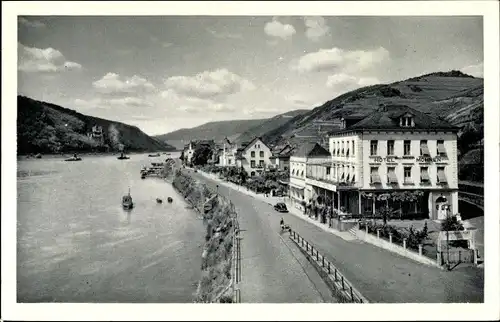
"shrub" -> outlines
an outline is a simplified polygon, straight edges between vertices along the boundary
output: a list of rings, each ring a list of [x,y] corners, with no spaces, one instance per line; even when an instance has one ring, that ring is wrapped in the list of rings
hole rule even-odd
[[[459,222],[458,222],[456,217],[454,216],[450,216],[441,222],[441,231],[459,231],[464,230],[464,229],[463,225]]]

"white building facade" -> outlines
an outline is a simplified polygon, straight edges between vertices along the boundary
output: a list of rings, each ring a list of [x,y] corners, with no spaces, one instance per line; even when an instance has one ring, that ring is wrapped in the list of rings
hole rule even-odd
[[[251,177],[259,175],[264,171],[271,166],[270,158],[272,154],[270,147],[263,142],[261,138],[255,138],[241,150],[237,156],[237,166],[242,167],[248,174]]]
[[[330,135],[329,142],[329,149],[331,156],[331,165],[319,160],[313,162],[308,160],[306,185],[313,185],[316,194],[323,195],[333,202],[335,208],[354,214],[373,215],[383,206],[389,206],[405,215],[421,215],[427,218],[441,220],[458,212],[457,128],[404,106],[388,106],[382,108],[351,126]]]

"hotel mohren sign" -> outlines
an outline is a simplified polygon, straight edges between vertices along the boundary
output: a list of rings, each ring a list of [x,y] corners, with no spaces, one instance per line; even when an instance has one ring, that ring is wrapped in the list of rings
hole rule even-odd
[[[398,161],[396,160],[410,160],[415,159],[416,162],[421,163],[433,163],[431,162],[437,163],[442,162],[442,158],[438,156],[434,157],[426,156],[413,157],[413,156],[404,157],[390,156],[385,157],[377,156],[370,156],[373,162],[380,163],[384,162],[389,163],[394,163]]]

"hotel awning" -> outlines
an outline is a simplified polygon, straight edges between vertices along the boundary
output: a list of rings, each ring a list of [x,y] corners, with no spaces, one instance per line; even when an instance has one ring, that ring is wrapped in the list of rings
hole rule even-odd
[[[445,175],[444,171],[440,170],[437,174],[438,178],[438,182],[441,183],[447,183],[446,175]]]
[[[344,173],[342,173],[341,176],[340,180],[343,180],[344,178]]]
[[[422,172],[421,175],[421,181],[430,181],[430,178],[428,172]]]
[[[391,171],[389,172],[388,173],[388,180],[390,184],[395,183],[393,184],[398,183],[398,180],[396,174],[394,173],[396,172]]]
[[[370,175],[371,181],[373,183],[381,183],[381,181],[378,173],[371,173],[371,177]]]
[[[347,174],[346,179],[346,181],[349,181],[350,175],[351,174]]]
[[[300,190],[304,190],[306,188],[304,187],[290,183],[289,186],[296,189]]]
[[[444,144],[445,143],[439,143],[437,146],[437,150],[438,154],[446,154],[446,150]]]
[[[421,153],[424,156],[429,156],[430,154],[429,149],[427,145],[427,143],[423,143],[420,145]]]

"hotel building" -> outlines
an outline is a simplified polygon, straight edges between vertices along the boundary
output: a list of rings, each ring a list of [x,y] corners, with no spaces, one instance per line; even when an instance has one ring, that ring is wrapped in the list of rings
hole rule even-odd
[[[389,204],[393,209],[400,209],[404,213],[420,213],[431,219],[445,219],[448,207],[450,215],[458,213],[457,128],[441,120],[403,105],[382,106],[375,112],[361,119],[357,117],[342,119],[342,129],[329,134],[330,163],[318,159],[305,161],[305,176],[303,180],[305,198],[323,196],[332,201],[335,208],[343,210],[348,213],[368,215],[375,214],[377,209]],[[394,195],[411,196],[405,200],[397,199]],[[291,174],[290,185],[294,182]]]

